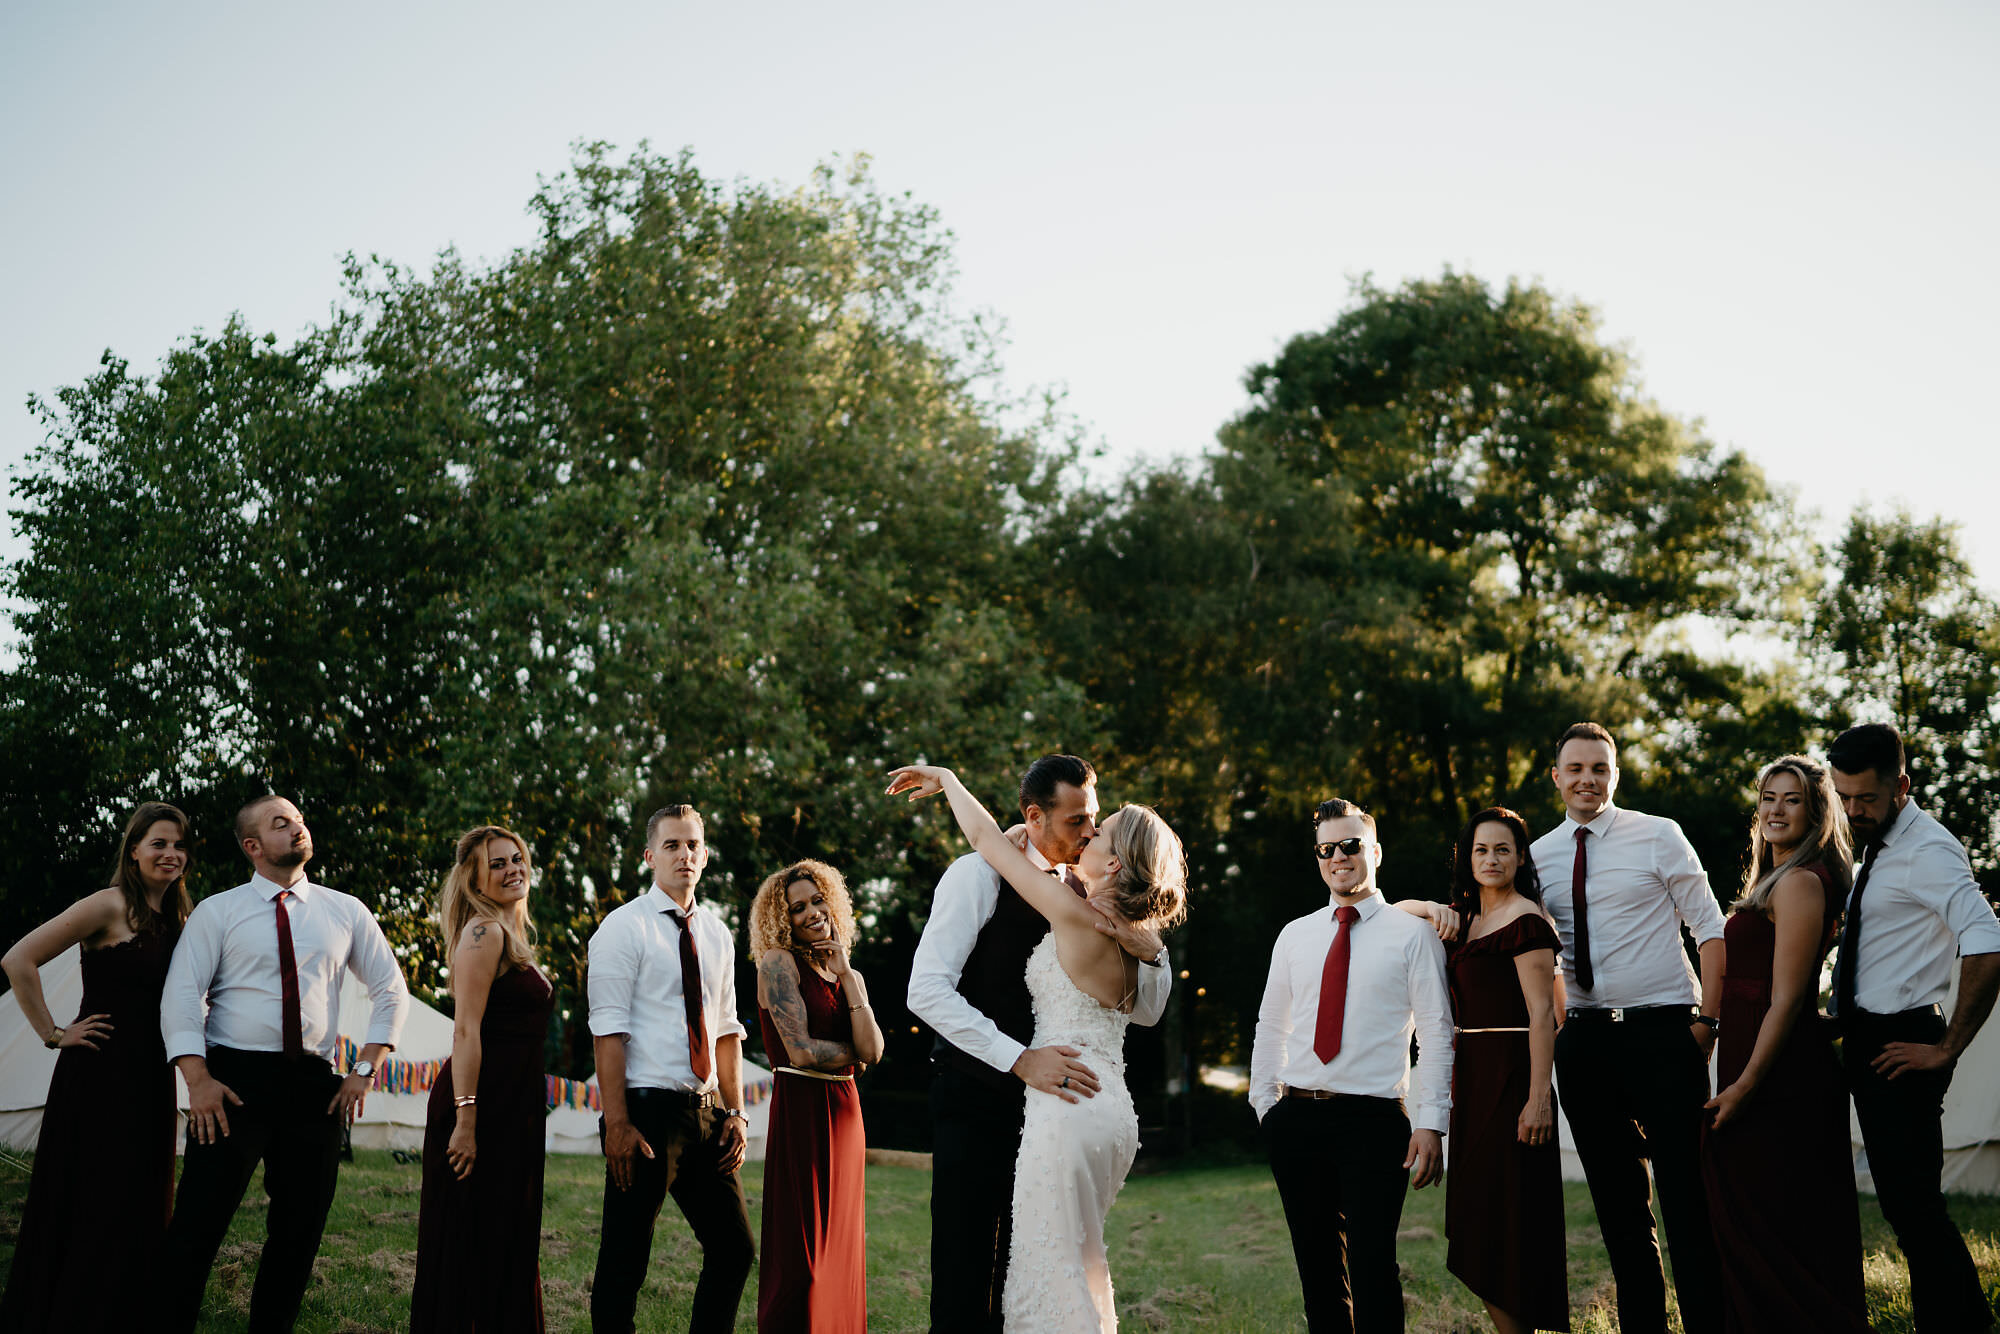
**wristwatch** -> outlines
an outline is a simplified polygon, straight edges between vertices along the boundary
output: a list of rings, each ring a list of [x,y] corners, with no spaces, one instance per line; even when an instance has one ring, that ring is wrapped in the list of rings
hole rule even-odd
[[[1163,944],[1157,954],[1151,958],[1140,961],[1149,966],[1163,966],[1168,956],[1168,948]]]
[[[723,1108],[723,1115],[724,1119],[736,1118],[744,1120],[747,1127],[747,1114],[743,1109],[737,1108]]]
[[[1719,1035],[1720,1025],[1719,1018],[1698,1013],[1694,1018],[1694,1022],[1704,1025],[1709,1028],[1712,1034]]]
[[[352,1076],[358,1076],[371,1081],[376,1069],[372,1062],[364,1059],[357,1062],[348,1073]]]
[[[67,1027],[58,1025],[52,1028],[49,1034],[43,1038],[45,1047],[53,1050],[59,1048]]]

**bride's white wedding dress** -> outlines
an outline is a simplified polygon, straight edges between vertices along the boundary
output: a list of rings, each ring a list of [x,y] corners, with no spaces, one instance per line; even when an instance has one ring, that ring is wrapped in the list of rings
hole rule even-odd
[[[1075,1103],[1029,1088],[1014,1184],[1011,1251],[1002,1299],[1006,1330],[1094,1334],[1117,1329],[1116,1310],[1103,1237],[1105,1218],[1134,1160],[1138,1143],[1137,1117],[1124,1078],[1123,1040],[1130,1016],[1108,1008],[1078,988],[1061,967],[1053,930],[1031,952],[1024,972],[1036,1019],[1032,1046],[1070,1045],[1083,1051],[1079,1059],[1099,1076],[1100,1092]]]

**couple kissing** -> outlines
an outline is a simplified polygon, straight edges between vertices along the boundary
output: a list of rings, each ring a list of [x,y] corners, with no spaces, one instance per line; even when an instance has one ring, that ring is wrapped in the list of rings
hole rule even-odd
[[[943,793],[973,849],[942,876],[912,964],[907,1007],[938,1035],[933,1054],[932,1330],[1107,1331],[1117,1324],[1103,1238],[1104,1221],[1139,1147],[1137,1118],[1124,1078],[1123,1041],[1127,1023],[1155,1024],[1164,1012],[1172,975],[1160,933],[1186,915],[1186,861],[1179,838],[1151,807],[1128,804],[1099,823],[1094,770],[1078,756],[1048,755],[1031,764],[1019,785],[1026,840],[1019,847],[949,769],[916,764],[893,770],[888,791],[917,799]]]

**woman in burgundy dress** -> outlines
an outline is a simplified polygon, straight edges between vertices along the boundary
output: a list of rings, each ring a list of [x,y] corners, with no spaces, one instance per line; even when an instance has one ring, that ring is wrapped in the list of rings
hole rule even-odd
[[[759,1020],[766,1052],[775,1067],[765,1162],[757,1327],[766,1334],[864,1334],[867,1323],[865,1220],[865,1132],[853,1075],[881,1059],[884,1043],[861,976],[849,963],[848,948],[854,936],[853,908],[842,875],[821,861],[803,860],[764,880],[749,912],[752,954],[758,961]]]
[[[1858,1210],[1853,1175],[1845,1083],[1817,1002],[1818,980],[1850,882],[1849,837],[1827,769],[1806,758],[1787,755],[1762,770],[1745,887],[1725,925],[1727,958],[1718,1043],[1717,1094],[1707,1105],[1715,1113],[1703,1136],[1703,1173],[1723,1271],[1726,1329],[1732,1334],[1867,1331]]]
[[[48,1047],[61,1049],[49,1088],[31,1181],[4,1299],[0,1299],[0,1331],[88,1332],[148,1328],[158,1289],[149,1266],[161,1250],[172,1203],[174,1172],[175,1086],[160,1028],[160,999],[172,950],[191,907],[184,881],[188,858],[187,818],[172,805],[147,801],[128,820],[110,887],[92,894],[30,933],[0,958],[22,1012]],[[40,967],[79,943],[84,992],[77,1019],[58,1027],[49,1012],[40,981]]]
[[[1525,822],[1511,810],[1495,807],[1477,813],[1460,834],[1455,846],[1453,908],[1461,918],[1457,939],[1447,944],[1447,967],[1457,1029],[1446,1193],[1447,1267],[1482,1301],[1499,1333],[1569,1329],[1565,1234],[1552,1076],[1558,939],[1540,907],[1540,894]]]
[[[539,1268],[547,1097],[543,1050],[553,1003],[552,988],[535,963],[527,901],[532,868],[526,842],[500,826],[483,826],[462,835],[439,904],[439,923],[450,954],[450,977],[455,1005],[453,1050],[432,1087],[425,1135],[417,1265],[412,1302],[412,1331],[492,1334],[545,1329]]]

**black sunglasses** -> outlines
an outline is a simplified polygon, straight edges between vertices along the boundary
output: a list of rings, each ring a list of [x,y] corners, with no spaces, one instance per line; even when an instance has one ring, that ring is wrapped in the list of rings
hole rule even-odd
[[[1329,859],[1337,850],[1350,857],[1357,857],[1367,842],[1363,837],[1352,837],[1336,841],[1316,843],[1313,848],[1318,859]]]

